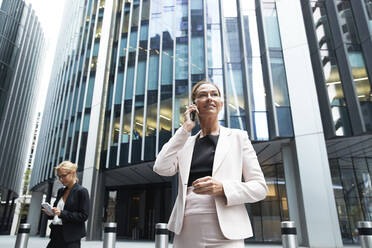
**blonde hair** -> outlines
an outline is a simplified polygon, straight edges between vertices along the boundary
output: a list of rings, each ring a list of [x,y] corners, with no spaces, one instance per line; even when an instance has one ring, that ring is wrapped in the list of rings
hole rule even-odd
[[[56,174],[61,170],[65,170],[69,172],[69,173],[73,173],[76,181],[78,181],[78,177],[77,176],[76,171],[78,167],[78,165],[73,163],[69,161],[63,161],[55,168],[55,172]]]
[[[192,88],[191,94],[192,102],[194,102],[196,98],[198,88],[202,85],[205,84],[209,84],[213,85],[217,90],[220,97],[221,95],[221,93],[219,87],[215,84],[207,79],[203,79],[205,80],[202,80],[196,83]]]

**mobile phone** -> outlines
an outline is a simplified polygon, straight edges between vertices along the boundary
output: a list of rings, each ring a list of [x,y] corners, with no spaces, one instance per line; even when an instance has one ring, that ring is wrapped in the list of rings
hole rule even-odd
[[[190,119],[193,121],[195,121],[196,111],[195,110],[191,112],[190,115]]]
[[[48,203],[46,202],[41,204],[44,209],[50,214],[53,214],[53,211],[51,205]]]

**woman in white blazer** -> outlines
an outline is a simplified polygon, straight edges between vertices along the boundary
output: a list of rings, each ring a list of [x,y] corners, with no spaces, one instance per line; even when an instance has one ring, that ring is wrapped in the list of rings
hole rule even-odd
[[[204,80],[196,84],[192,90],[192,99],[194,104],[189,106],[185,112],[183,125],[168,142],[164,145],[155,162],[154,171],[160,175],[167,176],[174,176],[178,171],[178,195],[167,228],[175,233],[174,247],[178,248],[219,247],[244,247],[244,239],[253,236],[251,224],[244,203],[252,203],[264,199],[267,193],[267,186],[255,152],[245,131],[226,128],[219,125],[218,114],[223,106],[220,91],[216,85],[209,81]],[[189,136],[196,123],[192,119],[192,113],[197,113],[200,124],[201,130],[197,135]]]

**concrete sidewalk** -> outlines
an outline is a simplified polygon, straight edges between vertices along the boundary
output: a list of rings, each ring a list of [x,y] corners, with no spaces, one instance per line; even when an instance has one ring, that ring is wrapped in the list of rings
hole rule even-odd
[[[155,243],[152,241],[129,241],[131,240],[121,241],[120,240],[116,242],[116,248],[155,248]],[[29,237],[28,248],[45,248],[49,242],[49,238],[33,237]],[[0,248],[13,248],[16,240],[16,236],[0,235]],[[103,248],[103,241],[88,241],[82,240],[81,248]],[[246,244],[245,248],[277,248],[282,247],[281,245],[269,244]],[[353,246],[343,246],[346,248],[355,248],[360,246],[355,245]],[[169,248],[173,247],[170,243]]]

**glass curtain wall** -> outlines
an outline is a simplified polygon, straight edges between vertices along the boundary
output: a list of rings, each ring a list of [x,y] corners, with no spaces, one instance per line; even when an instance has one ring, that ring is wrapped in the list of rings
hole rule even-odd
[[[132,2],[132,10],[130,24],[128,31],[127,46],[126,65],[124,75],[123,93],[122,95],[123,99],[122,101],[120,121],[121,125],[121,131],[120,152],[119,156],[121,165],[127,165],[130,158],[129,149],[131,134],[131,115],[133,103],[134,75],[135,77],[135,63],[137,55],[137,38],[139,35],[138,31],[139,29],[139,21],[141,18],[140,13],[141,7],[140,2],[141,1],[137,0]]]
[[[76,80],[78,80],[73,106],[72,115],[73,125],[71,125],[72,130],[68,132],[72,134],[71,140],[70,151],[70,161],[77,161],[78,154],[77,153],[79,137],[83,108],[84,99],[84,95],[86,91],[86,82],[89,64],[89,60],[91,52],[91,47],[93,36],[94,28],[96,20],[97,0],[92,0],[88,2],[88,14],[85,21],[84,32],[83,44],[84,46],[81,52],[81,56],[79,64],[78,76]],[[79,163],[80,170],[83,165]]]
[[[174,64],[175,62],[175,81],[174,94],[173,117],[173,128],[175,132],[183,123],[183,114],[185,110],[188,103],[188,63],[188,30],[189,25],[188,12],[188,1],[180,0],[176,0],[175,13],[174,35],[176,40],[175,55]]]
[[[175,2],[172,0],[163,1],[163,7],[161,21],[163,26],[162,35],[161,62],[160,92],[160,105],[159,103],[160,108],[157,115],[158,131],[159,132],[158,137],[159,140],[158,151],[160,151],[163,145],[171,138],[172,132],[172,109],[173,101],[172,103],[173,87],[173,74],[174,52],[174,37],[175,31],[174,27],[175,23],[174,21],[175,15]]]
[[[271,165],[264,165],[262,168],[268,188],[268,193],[265,200],[255,203],[246,205],[252,224],[254,236],[246,240],[246,242],[281,242],[281,233],[280,222],[289,220],[287,197],[285,185],[285,180],[283,164],[275,164]]]
[[[256,7],[254,3],[242,1],[239,11],[237,1],[200,0],[196,1],[175,0],[159,1],[137,0],[133,1],[123,0],[119,5],[116,16],[115,31],[121,30],[121,39],[116,34],[112,52],[110,77],[105,117],[102,162],[108,168],[155,160],[157,153],[183,123],[183,114],[189,102],[191,86],[204,78],[209,78],[221,88],[222,98],[226,98],[225,107],[218,117],[222,125],[245,130],[246,126],[247,86],[250,90],[253,106],[255,129],[255,140],[268,140],[267,113],[259,47]],[[276,95],[280,105],[276,107],[280,117],[281,135],[285,137],[292,135],[292,127],[286,83],[275,5],[272,3],[267,26],[268,32],[275,33],[270,49],[271,59],[271,68],[275,75]],[[243,79],[243,59],[247,60],[247,80]],[[243,38],[240,28],[238,11],[242,12]],[[243,44],[248,52],[244,59]]]
[[[222,53],[221,26],[221,22],[219,6],[219,0],[206,0],[207,27],[207,44],[208,78],[213,82],[220,88],[221,92],[221,98],[224,99],[224,93],[223,72],[224,70]],[[222,108],[220,112],[218,117],[221,125],[226,126],[225,115],[225,108]]]
[[[357,222],[363,220],[368,221],[372,221],[372,185],[371,180],[372,174],[372,158],[366,157],[344,157],[340,158],[332,159],[329,161],[336,204],[342,238],[344,243],[359,243],[357,227]]]
[[[159,77],[161,76],[160,71],[161,67],[160,66],[160,52],[161,54],[160,45],[162,42],[163,28],[162,17],[163,7],[164,1],[157,0],[151,1],[150,20],[150,36],[149,40],[150,44],[149,51],[148,72],[146,114],[145,140],[144,153],[144,160],[155,160],[156,150],[157,126],[157,108],[159,92],[158,91],[158,85]]]
[[[90,32],[88,43],[88,48],[86,62],[84,70],[83,81],[83,85],[81,88],[80,100],[78,110],[78,121],[81,127],[77,126],[79,130],[78,144],[76,152],[76,161],[80,167],[84,167],[85,156],[87,141],[89,126],[91,108],[94,85],[99,48],[101,33],[103,16],[104,12],[104,8],[105,0],[95,2],[92,15],[91,20],[95,20],[94,25]]]
[[[350,1],[346,1],[336,0],[336,4],[341,27],[342,26],[343,40],[346,45],[349,62],[351,68],[355,86],[357,93],[358,99],[364,116],[372,116],[372,99],[371,84],[367,74],[367,70],[365,65],[364,56],[371,56],[362,54],[359,36],[355,25],[354,16],[351,7]],[[372,119],[365,118],[366,129],[372,132]]]
[[[115,123],[114,119],[118,118],[120,115],[120,111],[116,97],[122,90],[120,86],[123,79],[122,73],[119,73],[120,53],[122,53],[121,48],[121,32],[123,23],[122,23],[125,11],[124,10],[126,3],[124,3],[124,0],[120,0],[116,9],[114,29],[114,38],[111,53],[110,71],[105,116],[105,125],[104,129],[105,137],[103,141],[103,148],[101,159],[101,164],[105,164],[107,168],[107,166],[116,164],[117,152],[117,143],[119,132],[119,126],[113,124]]]
[[[131,127],[132,133],[131,162],[136,163],[142,161],[142,153],[141,155],[142,148],[144,129],[144,116],[146,76],[147,51],[148,47],[149,21],[150,0],[143,0],[141,4],[142,7],[141,12],[141,18],[139,28],[139,35],[137,38],[137,50],[136,75],[134,95],[135,97],[135,103],[132,107],[132,111],[133,115],[131,119],[132,121]]]
[[[228,110],[231,128],[246,129],[245,108],[245,100],[243,83],[242,72],[242,61],[243,59],[242,44],[240,44],[238,24],[237,14],[237,5],[236,1],[223,0],[222,10],[225,29],[224,40],[225,38],[225,64],[226,68],[225,72],[226,84],[225,92],[226,96],[226,101],[225,103]]]
[[[283,58],[281,41],[276,9],[275,2],[271,1],[266,1],[262,3],[262,12],[264,24],[264,29],[269,53],[270,67],[273,84],[274,103],[278,121],[279,136],[286,137],[293,136],[293,131],[289,99],[287,85],[287,80],[285,70],[284,60]]]
[[[190,43],[191,56],[190,59],[190,67],[191,79],[192,85],[205,78],[205,64],[204,52],[205,48],[204,39],[204,11],[203,0],[194,1],[189,1],[190,6],[190,15],[191,21],[190,19],[189,27],[191,28],[190,33],[191,38]]]
[[[330,104],[333,122],[337,136],[351,135],[351,129],[348,111],[343,88],[340,79],[338,64],[335,52],[335,48],[329,25],[327,15],[323,1],[310,1],[312,9],[314,26],[316,31],[316,34],[320,51],[320,54],[323,66],[323,72],[329,100]]]
[[[24,1],[0,1],[0,7],[1,5],[0,14],[0,59],[1,57],[0,64],[0,118],[5,109],[5,105],[8,93],[15,64],[17,56],[20,50],[20,46],[19,41],[20,37],[17,38],[17,34],[22,34],[24,28],[20,20],[26,17],[22,17],[24,6]]]
[[[243,22],[245,36],[243,40],[247,53],[248,70],[247,83],[250,88],[251,95],[247,96],[252,100],[253,121],[254,125],[254,140],[268,140],[269,137],[267,121],[266,98],[262,72],[261,56],[259,44],[259,39],[257,25],[256,6],[255,1],[245,1],[240,1],[241,15]]]

